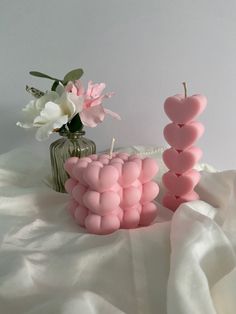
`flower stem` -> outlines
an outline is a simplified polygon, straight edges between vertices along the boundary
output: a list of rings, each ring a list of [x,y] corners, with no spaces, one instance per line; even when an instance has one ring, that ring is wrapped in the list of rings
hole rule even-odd
[[[79,114],[76,114],[71,121],[67,123],[67,125],[69,129],[69,131],[73,133],[73,132],[80,131],[82,130],[83,126],[83,125],[80,118]]]

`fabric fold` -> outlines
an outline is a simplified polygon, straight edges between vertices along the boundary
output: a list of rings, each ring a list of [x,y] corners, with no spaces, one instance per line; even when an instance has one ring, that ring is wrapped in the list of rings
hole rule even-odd
[[[101,236],[87,234],[85,230],[76,225],[64,208],[68,200],[68,195],[56,192],[50,186],[50,165],[47,151],[38,151],[32,147],[16,149],[0,157],[0,313],[9,314],[37,314],[41,313],[56,314],[111,314],[186,314],[235,314],[236,268],[236,171],[215,172],[213,168],[206,164],[196,165],[203,175],[197,188],[202,201],[198,201],[182,204],[174,214],[160,204],[163,191],[161,176],[167,170],[162,160],[163,148],[135,146],[119,150],[155,158],[161,168],[155,179],[160,185],[161,191],[156,201],[159,209],[157,218],[151,226],[132,230],[120,230],[111,235]]]

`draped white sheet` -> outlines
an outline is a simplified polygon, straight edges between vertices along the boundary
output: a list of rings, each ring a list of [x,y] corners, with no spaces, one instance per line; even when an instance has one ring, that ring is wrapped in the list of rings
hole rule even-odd
[[[236,171],[215,172],[211,167],[202,164],[202,177],[197,189],[201,196],[201,200],[181,205],[174,215],[167,209],[160,206],[157,220],[151,226],[134,230],[121,230],[110,235],[102,236],[90,235],[74,223],[64,208],[69,196],[55,192],[51,188],[48,176],[50,172],[49,161],[36,153],[32,153],[31,147],[15,150],[0,156],[0,314],[96,314],[157,314],[214,314],[236,314]],[[161,175],[165,170],[161,158],[161,150],[141,147],[133,147],[125,150],[131,152],[141,152],[157,159],[160,165],[160,171],[156,179],[160,182]]]

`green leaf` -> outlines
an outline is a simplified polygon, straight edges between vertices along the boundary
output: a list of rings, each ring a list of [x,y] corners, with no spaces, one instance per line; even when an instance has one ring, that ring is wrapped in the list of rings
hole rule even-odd
[[[51,88],[51,91],[56,91],[57,86],[59,85],[59,81],[58,80],[54,81],[54,82]]]
[[[76,114],[71,121],[67,123],[67,125],[71,133],[72,132],[81,131],[83,127],[83,125],[80,118],[79,114]]]
[[[30,71],[30,73],[29,71],[30,75],[43,78],[47,78],[53,80],[60,81],[59,79],[55,78],[52,77],[43,73],[36,71]]]
[[[79,69],[76,69],[71,71],[66,74],[63,80],[63,85],[65,85],[70,81],[74,81],[80,79],[84,72],[83,71],[80,67]]]

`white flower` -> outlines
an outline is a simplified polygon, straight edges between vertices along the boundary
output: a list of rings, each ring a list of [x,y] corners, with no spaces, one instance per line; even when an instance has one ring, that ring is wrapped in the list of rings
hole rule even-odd
[[[49,135],[54,131],[52,130],[58,129],[72,119],[74,115],[78,112],[78,103],[79,101],[83,102],[83,99],[77,100],[77,104],[74,103],[67,92],[63,92],[60,96],[58,93],[52,91],[45,94],[45,95],[38,99],[30,101],[31,102],[25,106],[22,111],[25,113],[25,122],[17,122],[17,125],[24,128],[31,128],[35,127],[38,128],[36,135],[36,139],[40,141],[47,139]]]

